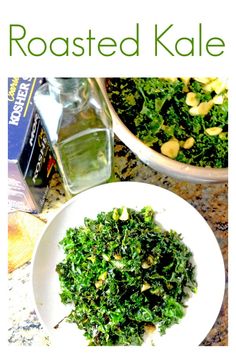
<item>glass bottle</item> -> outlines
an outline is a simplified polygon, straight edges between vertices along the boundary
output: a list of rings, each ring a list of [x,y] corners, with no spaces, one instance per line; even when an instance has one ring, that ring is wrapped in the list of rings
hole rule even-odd
[[[68,197],[72,197],[78,193],[91,187],[108,181],[112,174],[113,160],[113,140],[112,119],[109,111],[100,89],[95,79],[75,78],[48,78],[46,83],[39,88],[35,94],[34,101],[41,118],[57,162],[59,170],[63,180],[66,192]]]

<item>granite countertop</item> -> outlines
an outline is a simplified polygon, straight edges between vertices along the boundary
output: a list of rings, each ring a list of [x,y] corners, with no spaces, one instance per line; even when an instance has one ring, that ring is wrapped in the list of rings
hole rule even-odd
[[[114,170],[116,179],[123,181],[139,181],[154,184],[174,192],[194,206],[206,220],[213,231],[216,237],[223,255],[226,273],[226,283],[224,299],[219,315],[213,327],[201,344],[205,346],[228,346],[228,282],[227,278],[228,268],[228,206],[227,202],[228,190],[227,184],[192,184],[174,179],[163,175],[150,168],[137,159],[123,143],[117,141],[115,147],[115,155]],[[30,282],[30,276],[31,264],[29,262],[20,268],[9,274],[9,345],[15,345],[30,346],[34,345],[45,346],[50,346],[50,339],[40,323],[35,312],[31,295]],[[66,200],[64,190],[58,174],[56,173],[51,183],[50,189],[43,210],[38,217],[47,222],[50,219]]]

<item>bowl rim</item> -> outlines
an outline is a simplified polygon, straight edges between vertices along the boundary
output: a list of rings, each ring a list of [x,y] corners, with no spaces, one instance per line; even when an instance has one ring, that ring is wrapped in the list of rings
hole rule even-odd
[[[137,155],[140,160],[155,170],[166,175],[182,180],[195,183],[223,183],[228,181],[228,168],[219,168],[199,167],[183,163],[169,158],[149,147],[134,135],[121,120],[112,105],[108,97],[105,85],[106,78],[99,78],[97,80],[105,99],[111,114],[113,123],[113,129],[118,138],[128,146],[133,153]]]

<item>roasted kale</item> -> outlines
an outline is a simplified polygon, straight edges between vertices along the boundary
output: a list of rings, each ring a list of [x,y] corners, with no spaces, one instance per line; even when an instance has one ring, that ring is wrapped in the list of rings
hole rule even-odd
[[[157,151],[180,162],[202,167],[211,167],[222,168],[228,166],[228,102],[227,87],[217,78],[206,78],[205,81],[198,78],[175,78],[171,79],[153,78],[112,78],[107,81],[107,90],[108,96],[115,110],[126,126],[142,141],[147,145]],[[177,150],[173,156],[166,149],[161,150],[163,145],[172,140],[176,141],[175,146]],[[187,98],[188,94],[193,95],[196,102],[188,102]],[[218,128],[214,130],[208,128]]]
[[[167,328],[176,323],[185,315],[186,301],[192,293],[196,291],[197,284],[195,274],[195,267],[192,260],[192,253],[183,242],[181,236],[174,231],[164,231],[154,220],[154,210],[150,207],[144,207],[140,212],[127,208],[116,208],[109,212],[102,212],[98,214],[96,219],[85,218],[83,226],[68,229],[64,238],[60,243],[64,250],[65,256],[64,260],[57,265],[56,269],[58,273],[61,287],[61,300],[64,304],[73,303],[73,309],[68,317],[68,321],[76,323],[79,329],[84,330],[84,334],[90,345],[142,345],[145,330],[157,328],[161,335],[165,334]]]

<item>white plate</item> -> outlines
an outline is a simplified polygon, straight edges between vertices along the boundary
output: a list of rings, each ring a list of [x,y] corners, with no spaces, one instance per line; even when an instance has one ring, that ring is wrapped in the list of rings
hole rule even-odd
[[[216,239],[213,233],[204,218],[187,202],[175,194],[162,188],[149,184],[137,182],[116,182],[92,188],[71,199],[56,215],[47,226],[37,245],[32,262],[32,273],[33,293],[37,314],[41,322],[47,330],[53,343],[59,345],[73,341],[77,345],[84,346],[86,344],[81,331],[77,329],[76,325],[67,323],[63,321],[58,328],[54,329],[55,325],[70,312],[70,308],[62,304],[60,300],[60,287],[55,267],[64,257],[63,252],[57,244],[63,238],[67,229],[82,224],[85,216],[95,218],[100,211],[108,211],[115,207],[125,206],[139,210],[149,204],[157,213],[157,218],[166,230],[172,229],[182,234],[184,243],[192,250],[197,269],[198,291],[188,301],[188,306],[185,317],[177,324],[168,329],[165,335],[159,337],[156,333],[153,338],[158,347],[165,346],[198,346],[213,326],[221,307],[225,288],[225,273],[222,255]]]

